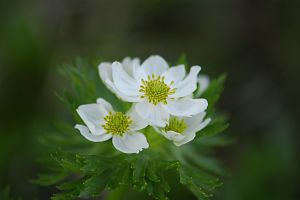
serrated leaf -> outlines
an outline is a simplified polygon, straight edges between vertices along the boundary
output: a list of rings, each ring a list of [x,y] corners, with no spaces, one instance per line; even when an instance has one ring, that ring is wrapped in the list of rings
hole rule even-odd
[[[80,188],[80,192],[79,197],[81,198],[96,197],[100,196],[100,195],[105,188],[110,176],[109,177],[110,171],[106,171],[101,174],[102,175],[92,176],[82,183],[82,187]]]

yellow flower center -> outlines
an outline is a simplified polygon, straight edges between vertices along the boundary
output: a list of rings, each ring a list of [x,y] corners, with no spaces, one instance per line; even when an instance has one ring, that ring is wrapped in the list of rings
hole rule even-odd
[[[157,79],[153,73],[151,77],[149,76],[148,75],[147,80],[142,79],[142,84],[139,91],[143,93],[144,94],[140,97],[143,98],[147,98],[149,102],[155,105],[156,105],[161,102],[165,104],[167,104],[167,100],[168,96],[175,93],[175,88],[171,89],[169,85],[167,85],[164,81],[165,77],[163,76],[158,76]],[[169,84],[171,85],[174,83],[173,81]]]
[[[124,114],[121,112],[113,112],[115,113],[110,112],[104,119],[105,120],[105,124],[101,126],[105,129],[106,133],[110,133],[114,135],[118,135],[122,136],[123,134],[129,130],[129,127],[132,123],[132,119],[128,116]]]
[[[165,127],[165,131],[173,131],[178,133],[182,133],[186,130],[187,126],[187,125],[184,120],[185,119],[181,119],[181,120],[175,117],[171,117],[169,121],[169,124]]]

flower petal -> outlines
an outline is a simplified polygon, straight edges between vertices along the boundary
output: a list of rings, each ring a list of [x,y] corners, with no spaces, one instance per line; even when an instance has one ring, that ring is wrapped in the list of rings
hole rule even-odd
[[[163,105],[164,109],[169,113],[176,116],[191,116],[197,114],[207,109],[208,103],[206,99],[180,99],[176,100],[168,100],[168,103]]]
[[[199,125],[196,129],[195,133],[196,132],[197,132],[203,129],[211,122],[211,118],[208,118],[206,119],[200,124]]]
[[[184,78],[186,73],[185,68],[185,66],[183,65],[177,65],[179,66],[175,66],[170,68],[165,72],[164,72],[162,76],[166,77],[165,78],[165,83],[170,84],[173,80],[174,84],[175,84],[180,81]]]
[[[112,73],[113,81],[115,85],[116,88],[124,94],[126,94],[126,96],[138,96],[139,94],[139,84],[123,70],[122,65],[118,62],[114,62],[112,65]]]
[[[114,83],[109,80],[106,80],[106,83],[108,87],[116,96],[125,101],[130,102],[138,102],[140,101],[140,97],[138,96],[128,96],[124,94],[124,93],[120,91],[115,87]]]
[[[183,97],[189,95],[194,92],[197,88],[197,78],[199,71],[200,73],[201,67],[199,66],[193,66],[190,71],[189,75],[182,81],[181,81],[174,85],[174,88],[176,88],[176,90],[174,94],[170,95],[170,97],[176,97],[174,98]]]
[[[106,79],[107,80],[108,79],[112,81],[112,74],[111,63],[107,62],[103,62],[99,64],[98,69],[98,70],[100,77],[105,84]]]
[[[142,81],[142,79],[146,80],[147,78],[147,76],[143,68],[139,67],[136,67],[132,70],[134,70],[133,73],[133,75],[135,79],[138,83],[140,86],[142,83],[141,79]]]
[[[79,126],[78,124],[74,127],[79,130],[82,136],[86,138],[88,140],[94,142],[100,142],[108,140],[113,136],[110,134],[102,133],[104,134],[96,135],[92,134],[86,126],[80,125]]]
[[[78,107],[77,112],[84,122],[88,127],[91,132],[96,135],[103,134],[104,132],[102,125],[104,122],[104,118],[108,113],[108,112],[102,105],[98,104],[85,104],[87,105],[82,105]]]
[[[116,149],[124,153],[138,153],[144,149],[149,147],[149,145],[147,141],[145,136],[141,133],[137,132],[131,132],[133,133],[129,133],[122,135],[124,136],[113,136],[113,144]]]
[[[122,60],[122,65],[124,69],[125,72],[132,77],[133,77],[134,68],[140,66],[140,62],[139,58],[132,58],[132,59],[129,57],[127,57]]]
[[[210,80],[208,76],[204,75],[199,75],[197,81],[199,85],[198,89],[195,95],[197,97],[201,96],[206,90],[208,87],[210,83]]]
[[[164,132],[166,131],[161,131],[161,134],[167,138],[168,139],[174,141],[179,141],[185,138],[185,136],[181,134],[174,131],[170,131]]]
[[[133,107],[127,112],[127,115],[132,119],[132,123],[130,127],[130,130],[134,130],[134,131],[143,129],[144,128],[147,126],[148,126],[148,122],[142,118],[140,116],[136,111],[136,110],[133,105]]]
[[[176,146],[180,146],[187,143],[191,141],[195,138],[196,135],[195,132],[186,132],[185,135],[184,139],[178,141],[174,141],[174,143]]]
[[[151,125],[160,127],[164,127],[168,121],[169,119],[169,114],[165,111],[161,105],[162,104],[154,105],[152,104],[147,101],[142,101],[144,102],[140,102],[135,105],[135,108],[138,114]]]
[[[153,55],[155,56],[151,56],[144,61],[141,66],[144,70],[146,74],[151,76],[153,74],[157,76],[161,75],[164,72],[169,68],[168,64],[162,57],[158,55]]]
[[[186,132],[195,132],[199,131],[199,126],[200,128],[204,125],[200,125],[203,123],[203,120],[206,114],[206,112],[202,112],[200,113],[195,115],[191,117],[184,117],[184,121],[186,122],[187,126]]]
[[[110,103],[104,99],[102,98],[98,98],[96,102],[98,103],[96,104],[99,104],[103,106],[108,112],[113,111],[113,109]]]

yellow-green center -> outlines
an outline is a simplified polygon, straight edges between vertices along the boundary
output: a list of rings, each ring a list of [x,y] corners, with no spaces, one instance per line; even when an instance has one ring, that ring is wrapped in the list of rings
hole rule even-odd
[[[106,132],[106,133],[110,133],[114,135],[118,135],[122,136],[123,134],[129,130],[129,127],[132,123],[132,119],[128,116],[124,114],[121,112],[111,112],[103,119],[105,120],[105,124],[103,125],[102,126]]]
[[[156,105],[161,102],[165,104],[167,104],[167,100],[168,96],[175,93],[175,88],[171,89],[169,85],[167,85],[164,81],[165,77],[164,76],[160,77],[162,76],[155,77],[155,76],[153,73],[152,76],[148,76],[147,79],[147,80],[142,79],[142,84],[139,91],[143,93],[144,94],[140,97],[143,98],[147,98],[149,102],[155,105]],[[170,84],[171,85],[173,84],[173,80]]]
[[[169,121],[169,124],[165,127],[165,131],[173,131],[178,133],[182,133],[186,130],[187,126],[187,125],[184,120],[185,119],[181,119],[181,120],[175,117],[171,117]]]

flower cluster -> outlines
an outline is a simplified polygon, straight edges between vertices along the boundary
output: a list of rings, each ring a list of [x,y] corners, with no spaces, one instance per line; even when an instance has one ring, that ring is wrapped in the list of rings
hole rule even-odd
[[[139,131],[150,125],[160,134],[171,141],[177,146],[185,144],[191,141],[195,138],[196,133],[208,125],[211,118],[205,118],[208,103],[206,99],[200,98],[193,98],[195,90],[199,97],[207,87],[209,83],[209,78],[202,76],[198,76],[201,66],[192,66],[189,73],[186,74],[185,66],[181,65],[169,67],[168,63],[160,56],[156,55],[148,58],[141,64],[138,58],[131,59],[126,57],[122,62],[104,62],[99,65],[99,74],[101,79],[108,89],[123,101],[132,103],[130,110],[125,113],[114,110],[110,103],[100,97],[96,103],[78,106],[77,112],[85,124],[75,126],[86,139],[95,142],[100,142],[108,140],[112,137],[112,142],[115,148],[120,151],[126,153],[138,153],[149,146],[145,135]]]

